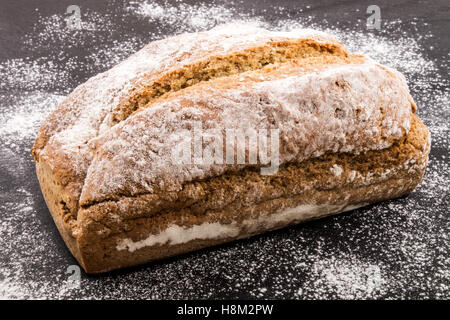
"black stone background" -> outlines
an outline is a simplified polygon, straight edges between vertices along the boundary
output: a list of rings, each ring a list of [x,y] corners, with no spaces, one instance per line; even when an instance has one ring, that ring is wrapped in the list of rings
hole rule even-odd
[[[357,210],[353,212],[327,218],[214,248],[143,266],[115,272],[101,276],[89,276],[82,273],[82,289],[60,293],[54,292],[43,292],[40,298],[230,298],[294,298],[297,291],[310,277],[308,267],[301,269],[289,260],[293,248],[307,252],[311,256],[317,248],[316,239],[322,239],[327,244],[320,250],[328,250],[330,254],[342,251],[349,252],[368,261],[385,265],[394,274],[402,278],[403,268],[408,266],[401,255],[390,255],[381,249],[396,236],[390,234],[386,222],[394,216],[404,217],[406,205],[411,201],[418,203],[422,201],[420,192],[415,192],[407,197]],[[448,1],[327,1],[255,0],[229,3],[240,10],[266,16],[268,21],[282,18],[271,11],[271,5],[284,6],[294,15],[302,9],[302,14],[312,15],[315,24],[325,20],[327,25],[364,31],[365,11],[368,5],[377,3],[381,8],[383,21],[399,19],[405,22],[391,35],[395,37],[405,33],[410,36],[418,31],[408,23],[414,19],[429,23],[418,32],[431,33],[433,37],[423,38],[420,43],[427,58],[436,61],[448,56],[449,49],[450,11]],[[1,0],[0,5],[0,62],[15,58],[33,58],[63,51],[65,57],[78,56],[80,63],[93,49],[89,46],[49,46],[38,51],[25,45],[22,41],[24,35],[33,33],[33,28],[41,17],[64,13],[68,5],[77,4],[84,10],[110,14],[119,31],[102,40],[106,43],[121,39],[131,33],[143,37],[156,26],[141,19],[132,19],[124,9],[126,2],[116,1],[53,0],[31,1],[18,0],[10,1]],[[35,175],[31,157],[25,153],[18,156],[27,158],[27,166],[22,178],[16,178],[0,171],[1,190],[9,190],[25,184],[32,190],[35,208],[39,213],[39,222],[49,235],[48,241],[57,245],[52,247],[52,263],[41,268],[37,263],[39,279],[31,273],[22,276],[36,282],[49,283],[65,279],[66,266],[76,263],[62,241],[48,212]],[[391,287],[382,293],[368,296],[376,298],[435,298],[439,291],[442,298],[442,284],[448,291],[448,283],[433,280],[437,273],[448,273],[448,263],[438,266],[429,260],[424,274],[405,273],[398,287]],[[425,199],[429,215],[435,218],[436,232],[448,231],[448,194],[442,194],[432,201]],[[52,92],[65,94],[90,77],[103,70],[94,65],[72,73],[69,87],[55,82]],[[448,243],[444,234],[435,234],[437,251],[444,250],[448,261]],[[432,148],[432,156],[437,159],[447,159],[448,147]],[[317,297],[312,286],[297,297],[304,298]],[[331,289],[318,296],[325,298],[340,298],[339,294]],[[442,77],[448,77],[448,69],[442,64],[438,71]],[[253,246],[255,250],[265,250],[262,255],[249,255]],[[164,26],[162,33],[170,34],[177,30]],[[6,108],[9,101],[0,101],[0,112]],[[55,63],[63,68],[66,61],[55,59]],[[15,167],[14,161],[9,160],[1,165]],[[1,263],[9,263],[8,257],[1,255]],[[426,278],[430,285],[416,285]],[[241,280],[244,274],[253,278],[248,281]],[[361,228],[361,223],[368,223],[367,228]],[[354,229],[360,230],[358,234],[351,234]],[[24,258],[33,252],[23,252]],[[23,226],[30,222],[24,217]],[[258,265],[247,265],[254,260]],[[6,88],[0,88],[0,92],[5,93]],[[42,261],[48,259],[43,254]],[[185,1],[191,4],[198,1]],[[413,96],[421,93],[413,92]]]

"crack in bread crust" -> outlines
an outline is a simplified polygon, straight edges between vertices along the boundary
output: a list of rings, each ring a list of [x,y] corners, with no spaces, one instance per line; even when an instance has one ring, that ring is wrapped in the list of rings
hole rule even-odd
[[[348,58],[332,57],[314,57],[271,67],[266,70],[251,71],[240,76],[231,76],[201,83],[167,95],[164,99],[114,127],[109,132],[90,142],[93,154],[79,204],[84,205],[109,198],[115,195],[129,195],[147,192],[172,191],[179,189],[184,182],[219,175],[229,171],[237,171],[248,165],[214,165],[196,166],[171,163],[171,153],[180,140],[182,130],[191,130],[193,121],[201,122],[203,128],[223,130],[230,128],[280,129],[279,164],[298,162],[330,152],[349,152],[354,154],[370,150],[380,150],[388,147],[408,133],[412,116],[410,96],[402,79],[396,74],[390,75],[368,58],[352,56]]]
[[[114,125],[126,119],[140,109],[146,107],[158,98],[170,92],[175,92],[194,85],[198,83],[245,72],[261,69],[269,65],[281,63],[296,59],[301,59],[318,56],[333,55],[344,57],[349,56],[342,46],[326,43],[321,44],[310,39],[302,39],[295,41],[271,41],[266,45],[240,51],[233,52],[227,55],[221,56],[214,56],[191,65],[186,65],[181,68],[163,75],[157,79],[153,76],[142,79],[140,83],[135,83],[133,89],[129,95],[125,96],[116,108],[112,111],[111,124]]]
[[[161,192],[154,194],[141,194],[133,196],[121,195],[103,201],[82,206],[81,210],[90,213],[84,216],[95,217],[96,221],[105,220],[115,224],[114,219],[110,220],[108,212],[120,212],[121,220],[125,222],[130,219],[151,218],[161,222],[155,222],[155,226],[164,225],[163,221],[172,220],[190,221],[194,224],[199,222],[207,212],[230,210],[238,212],[239,206],[302,194],[310,190],[321,191],[338,189],[347,186],[357,187],[358,185],[380,183],[392,175],[396,175],[395,170],[404,170],[403,175],[397,178],[411,178],[404,175],[408,168],[401,168],[411,161],[411,171],[421,175],[427,163],[428,149],[428,131],[418,117],[414,115],[411,129],[407,136],[386,149],[377,151],[370,151],[357,155],[344,153],[334,154],[329,154],[297,163],[289,163],[280,168],[279,172],[270,176],[262,176],[254,167],[208,179],[193,181],[185,184],[180,192]],[[336,166],[340,167],[338,174],[333,170]],[[361,177],[369,177],[362,181]],[[417,176],[416,183],[421,180]],[[236,219],[235,215],[229,219]]]

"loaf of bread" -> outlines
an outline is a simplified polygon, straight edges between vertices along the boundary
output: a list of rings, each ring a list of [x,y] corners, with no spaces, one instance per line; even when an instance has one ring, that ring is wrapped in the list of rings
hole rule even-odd
[[[303,221],[350,210],[372,203],[405,195],[414,189],[420,182],[427,164],[430,145],[429,132],[416,115],[416,107],[409,93],[405,79],[400,73],[361,55],[350,54],[341,43],[323,33],[305,29],[288,32],[273,32],[246,25],[226,25],[204,32],[185,34],[151,43],[112,69],[94,77],[75,89],[43,123],[32,150],[42,191],[57,227],[71,252],[88,273],[98,273],[143,263],[250,236]]]

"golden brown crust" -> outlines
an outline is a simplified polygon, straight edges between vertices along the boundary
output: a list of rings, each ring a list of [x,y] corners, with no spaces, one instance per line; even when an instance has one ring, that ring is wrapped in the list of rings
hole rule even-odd
[[[190,65],[184,65],[169,73],[156,75],[152,74],[146,75],[136,83],[130,93],[123,97],[118,105],[112,112],[111,123],[115,124],[124,120],[140,108],[147,106],[160,97],[168,93],[178,92],[182,89],[204,82],[250,71],[262,69],[266,66],[282,63],[297,59],[303,59],[311,57],[325,57],[329,56],[346,57],[348,54],[341,44],[333,43],[320,43],[311,39],[288,39],[281,41],[269,41],[263,46],[258,46],[235,52],[231,52],[225,55],[212,56]]]
[[[78,243],[74,233],[76,226],[76,219],[68,208],[67,205],[67,199],[71,199],[71,195],[65,189],[56,175],[45,161],[36,161],[36,171],[45,200],[54,221],[62,237],[70,251],[83,267],[82,255],[78,247]]]

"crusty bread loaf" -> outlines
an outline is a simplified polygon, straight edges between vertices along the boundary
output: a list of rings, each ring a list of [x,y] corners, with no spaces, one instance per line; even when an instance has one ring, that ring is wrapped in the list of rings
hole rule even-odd
[[[426,167],[430,145],[428,130],[416,116],[416,107],[408,91],[404,77],[396,71],[380,65],[365,56],[349,54],[342,44],[322,33],[309,30],[273,32],[253,27],[230,25],[199,33],[186,34],[151,43],[116,67],[91,79],[74,90],[43,123],[32,151],[43,193],[56,224],[70,250],[87,272],[96,273],[138,264],[249,236],[321,216],[345,211],[371,203],[404,195],[414,189],[420,181]],[[174,158],[174,150],[191,138],[191,131],[220,133],[220,158],[198,160],[196,148],[181,162]],[[249,132],[269,133],[265,145],[270,150],[267,154],[275,163],[264,162],[261,157],[262,145],[251,148]],[[244,157],[228,157],[227,150],[238,151],[238,142],[224,138],[229,131],[245,133]],[[213,142],[204,138],[200,142],[200,157]]]

